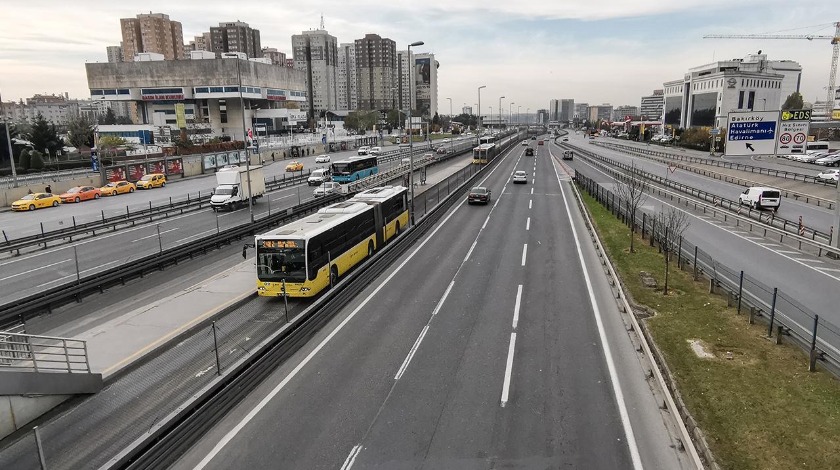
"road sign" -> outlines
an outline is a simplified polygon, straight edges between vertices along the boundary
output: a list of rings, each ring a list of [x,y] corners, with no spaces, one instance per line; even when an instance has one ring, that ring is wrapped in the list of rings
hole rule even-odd
[[[728,117],[728,125],[726,137],[726,156],[767,155],[774,155],[776,144],[776,134],[779,115],[779,111],[754,111],[752,112],[729,112]]]
[[[710,135],[719,135],[720,133],[720,129],[718,128],[712,128],[710,131]]]
[[[811,109],[804,110],[790,110],[782,111],[778,131],[778,137],[776,153],[778,155],[800,154],[805,153],[811,115]]]

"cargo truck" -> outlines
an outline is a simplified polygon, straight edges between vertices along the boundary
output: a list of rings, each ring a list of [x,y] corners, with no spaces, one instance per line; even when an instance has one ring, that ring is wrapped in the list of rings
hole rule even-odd
[[[216,172],[217,186],[212,194],[210,204],[215,212],[221,209],[232,210],[248,205],[249,198],[254,202],[265,194],[265,180],[262,165],[250,166],[250,172],[244,167],[232,167],[220,169]],[[250,180],[250,192],[249,189],[249,178]]]

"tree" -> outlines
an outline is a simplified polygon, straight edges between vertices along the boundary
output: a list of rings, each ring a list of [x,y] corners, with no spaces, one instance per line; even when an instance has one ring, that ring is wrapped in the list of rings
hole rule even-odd
[[[27,171],[30,167],[30,152],[27,148],[20,151],[17,162],[16,161],[17,166]]]
[[[54,124],[48,123],[40,112],[35,117],[29,137],[29,141],[33,144],[34,149],[40,151],[46,151],[48,155],[55,155],[63,146],[63,141],[58,135]]]
[[[670,254],[678,248],[678,241],[690,224],[687,213],[672,207],[667,212],[661,211],[656,217],[655,221],[656,225],[654,234],[658,240],[660,246],[664,252],[665,256],[664,294],[668,295],[669,270]]]
[[[75,118],[70,119],[67,124],[68,134],[68,140],[72,146],[78,148],[94,146],[94,123],[83,115]]]
[[[104,116],[99,116],[98,120],[98,124],[103,125],[114,125],[117,123],[117,119],[115,113],[112,108],[108,108]]]
[[[393,110],[388,110],[386,117],[386,124],[391,127],[394,128],[402,127],[401,122],[402,113],[398,110],[391,109]]]
[[[436,112],[433,117],[431,121],[433,125],[435,125],[440,126],[441,122],[441,120],[439,114]]]
[[[804,100],[802,96],[799,92],[794,92],[786,98],[784,102],[781,107],[781,110],[798,110],[804,108]]]
[[[43,154],[36,150],[31,152],[30,153],[29,169],[40,171],[43,170],[44,166]]]
[[[631,220],[630,239],[630,253],[634,253],[634,239],[635,219],[638,209],[644,202],[647,198],[646,192],[648,188],[648,183],[642,177],[632,162],[631,166],[629,174],[622,177],[623,182],[617,180],[616,190],[621,199],[624,203]]]

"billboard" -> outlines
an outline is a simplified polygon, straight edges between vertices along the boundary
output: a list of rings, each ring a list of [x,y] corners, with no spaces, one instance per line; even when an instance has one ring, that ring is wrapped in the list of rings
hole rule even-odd
[[[432,68],[431,58],[415,58],[415,75],[416,106],[423,116],[430,117],[431,101],[431,66]]]
[[[728,113],[728,128],[726,136],[726,156],[774,155],[776,148],[776,134],[779,117],[779,111],[754,111],[750,112],[738,111]]]
[[[182,159],[174,159],[166,161],[166,175],[179,175],[183,173],[183,164]]]

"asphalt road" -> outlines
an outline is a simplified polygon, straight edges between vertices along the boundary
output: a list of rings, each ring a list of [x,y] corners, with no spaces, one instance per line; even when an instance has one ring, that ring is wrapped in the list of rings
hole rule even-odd
[[[573,202],[567,175],[555,168],[543,146],[538,157],[524,157],[519,146],[485,178],[495,200],[488,206],[457,205],[438,225],[434,231],[363,292],[181,460],[175,468],[435,468],[674,468],[686,468],[671,439],[628,336]],[[529,172],[529,184],[515,186],[508,181],[515,168]]]

